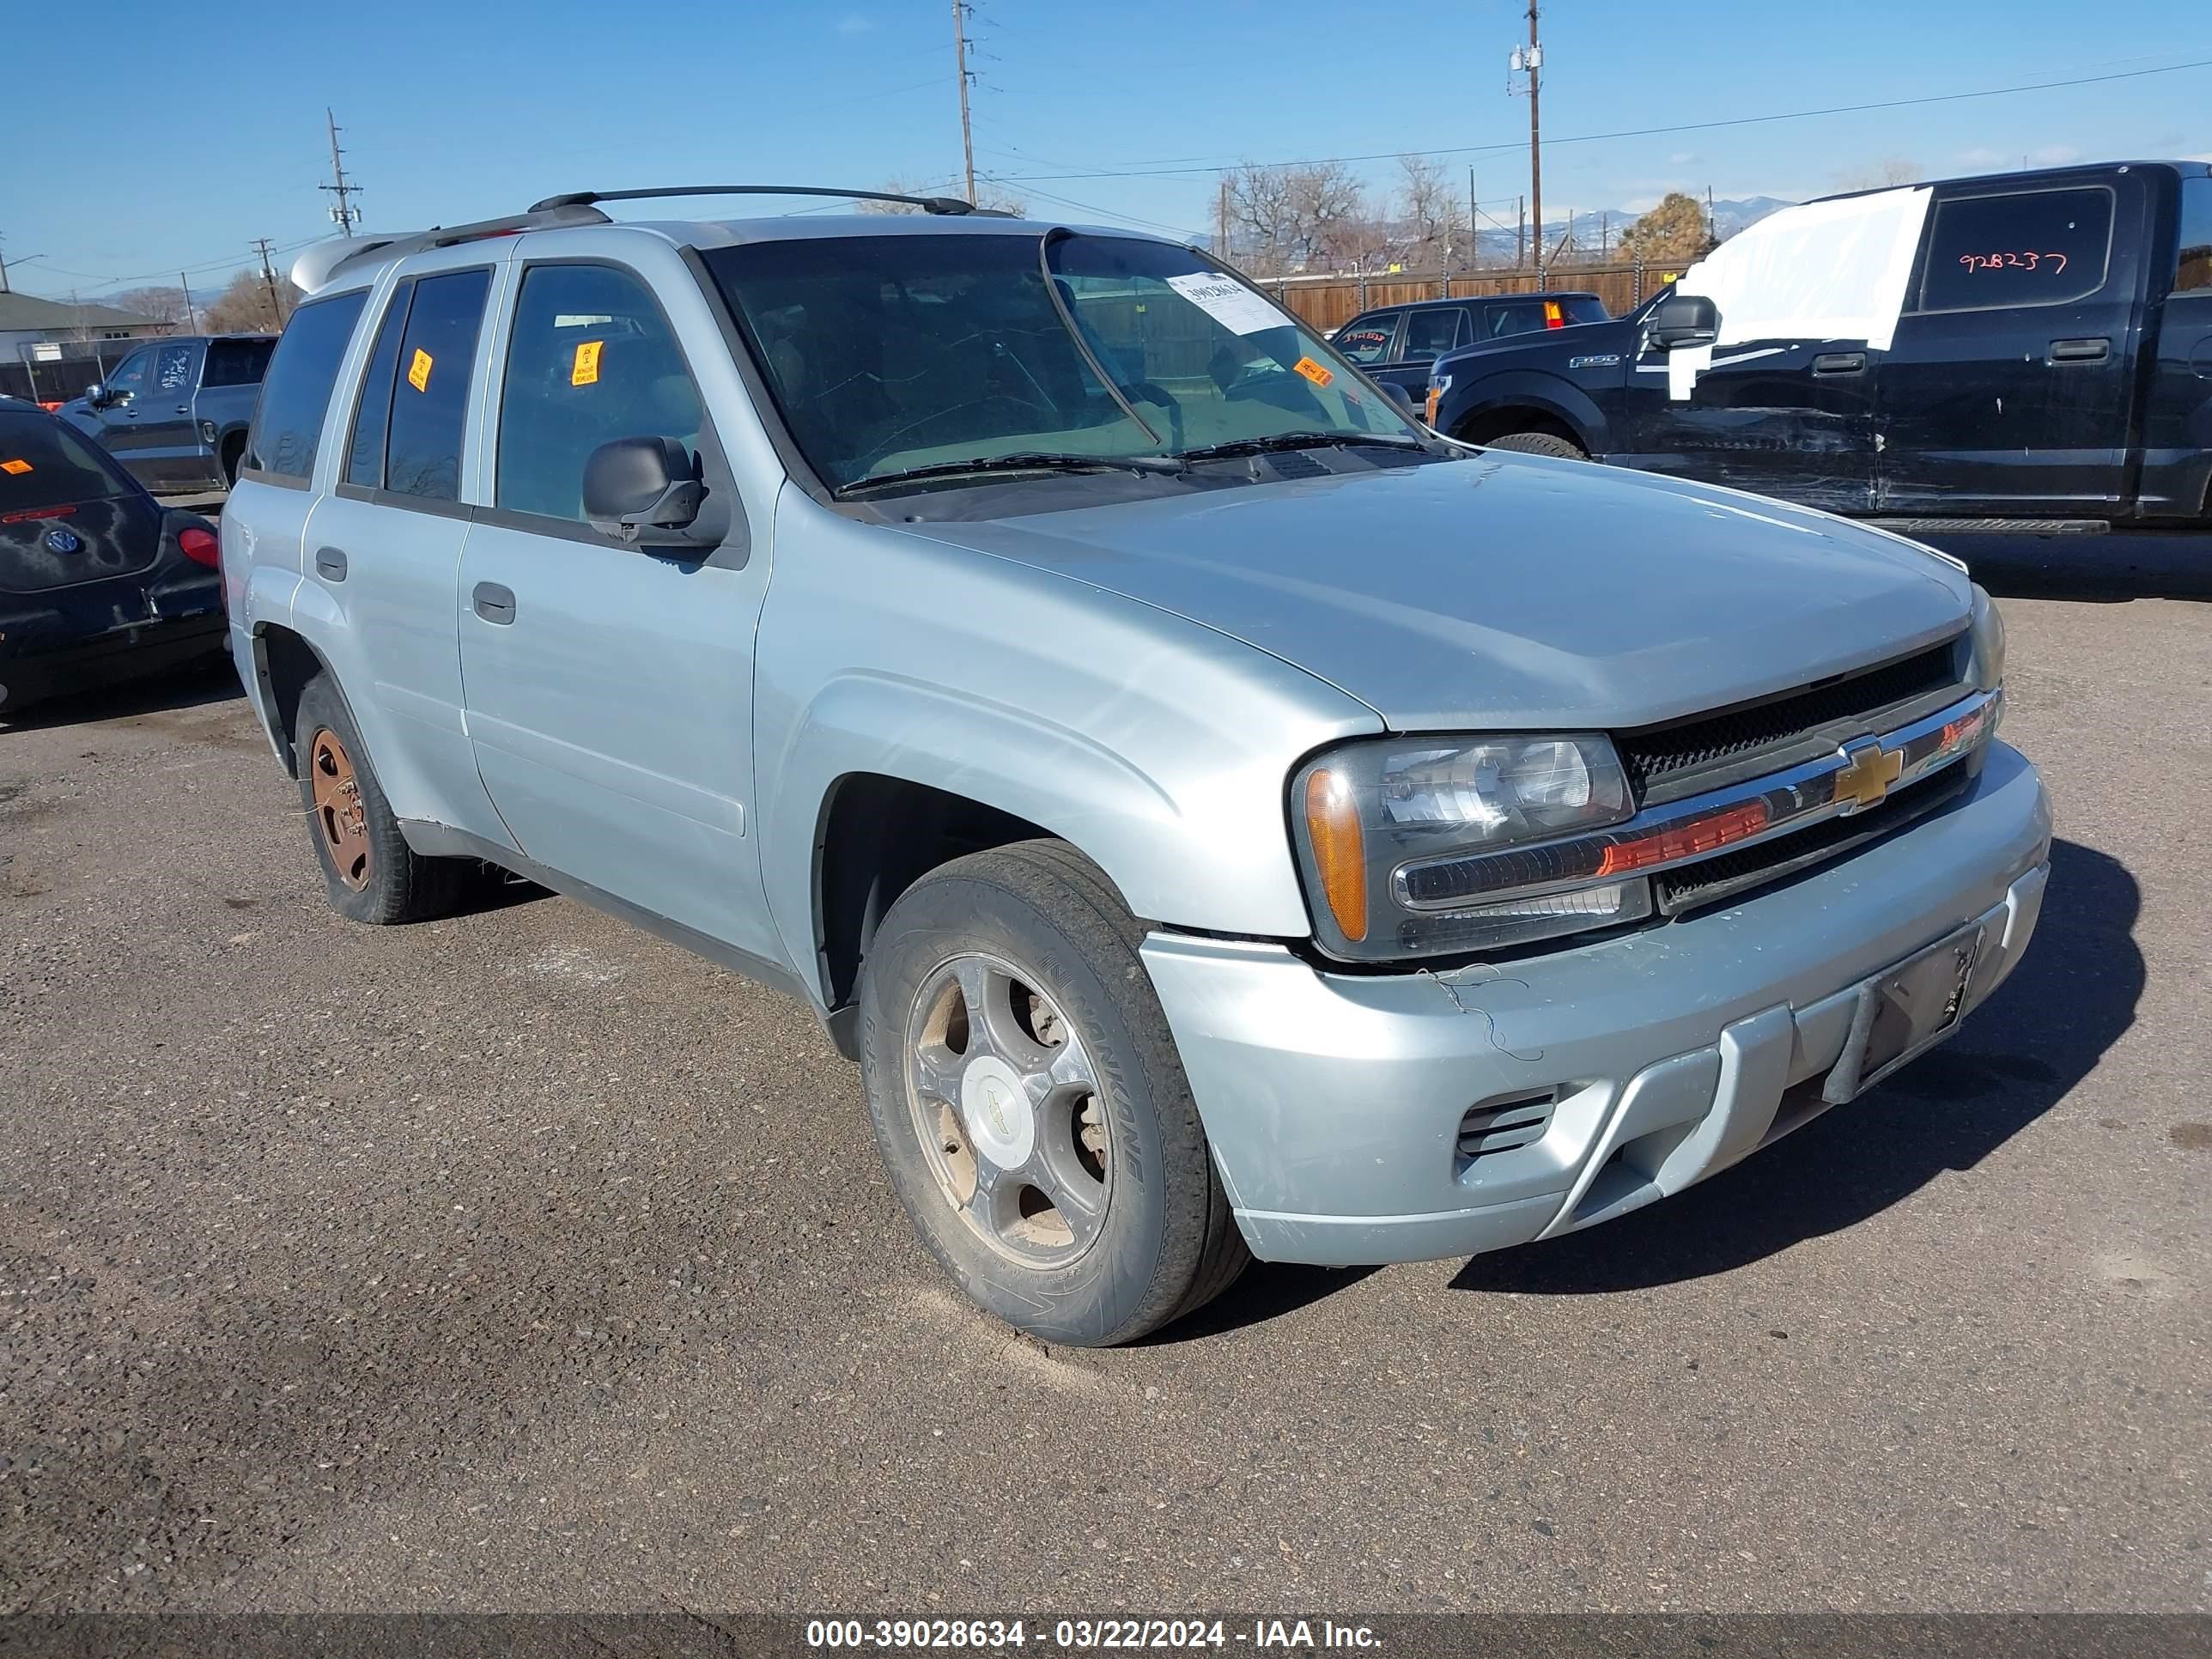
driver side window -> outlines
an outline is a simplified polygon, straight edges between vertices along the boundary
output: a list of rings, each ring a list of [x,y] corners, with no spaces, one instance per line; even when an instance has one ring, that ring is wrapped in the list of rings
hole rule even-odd
[[[155,349],[149,347],[131,353],[104,382],[111,393],[137,396],[144,392]]]
[[[503,509],[583,522],[582,482],[586,459],[599,445],[628,437],[673,437],[696,455],[704,421],[702,403],[671,329],[647,285],[631,272],[605,265],[538,264],[525,270],[502,382],[498,429],[495,504]]]

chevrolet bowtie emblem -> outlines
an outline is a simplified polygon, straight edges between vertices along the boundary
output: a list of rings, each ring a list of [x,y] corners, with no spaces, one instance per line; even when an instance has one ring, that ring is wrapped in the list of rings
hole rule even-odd
[[[1901,751],[1889,751],[1870,743],[1850,754],[1848,764],[1835,775],[1832,799],[1843,805],[1847,814],[1863,811],[1881,802],[1900,776],[1905,764]]]

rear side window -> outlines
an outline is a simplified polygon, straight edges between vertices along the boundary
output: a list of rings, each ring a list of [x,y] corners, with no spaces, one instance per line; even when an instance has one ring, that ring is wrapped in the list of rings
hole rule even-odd
[[[1559,301],[1565,324],[1575,325],[1608,321],[1611,316],[1602,301],[1595,295],[1566,296]]]
[[[1409,311],[1400,357],[1411,362],[1427,362],[1467,339],[1462,329],[1466,313],[1461,307]]]
[[[343,482],[374,489],[383,487],[386,442],[401,336],[404,330],[415,286],[411,279],[398,284],[386,307],[357,398],[346,465],[342,475]]]
[[[1922,291],[1922,311],[1931,312],[2046,305],[2080,300],[2097,291],[2105,281],[2113,216],[2113,195],[2106,187],[2091,187],[1958,198],[1939,203],[1935,210]]]
[[[482,269],[421,277],[416,281],[397,358],[392,392],[383,488],[392,492],[428,500],[457,501],[468,394],[490,273]]]
[[[262,473],[304,481],[311,477],[323,426],[342,359],[365,303],[365,293],[356,291],[301,305],[289,322],[272,356],[251,429],[246,465]]]
[[[134,487],[109,471],[94,446],[60,422],[40,414],[0,413],[0,514],[104,499],[130,494]]]
[[[265,340],[216,340],[209,343],[202,386],[208,388],[257,385],[264,379],[275,343]]]
[[[1352,362],[1363,365],[1387,360],[1401,313],[1387,311],[1355,319],[1334,336],[1331,343]]]
[[[189,392],[191,388],[193,364],[196,348],[188,342],[158,347],[154,358],[153,385],[155,396],[169,396]]]
[[[670,327],[646,284],[633,274],[607,266],[540,264],[526,269],[520,292],[501,398],[495,503],[508,510],[582,522],[581,483],[586,459],[602,444],[626,437],[672,437],[696,453],[703,422],[702,404]]]
[[[2183,180],[2179,246],[2173,292],[2179,293],[2212,294],[2212,177],[2191,177]]]
[[[1485,325],[1486,338],[1499,338],[1527,331],[1540,331],[1547,326],[1547,319],[1543,301],[1526,300],[1490,306],[1486,308]]]

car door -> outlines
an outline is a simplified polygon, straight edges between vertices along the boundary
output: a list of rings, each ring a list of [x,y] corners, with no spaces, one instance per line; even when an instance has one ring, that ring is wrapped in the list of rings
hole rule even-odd
[[[86,426],[92,434],[135,476],[145,481],[137,438],[156,348],[149,345],[131,352],[101,382],[106,398],[100,408],[88,408]]]
[[[204,357],[204,343],[197,339],[164,342],[154,349],[146,392],[133,402],[137,411],[131,437],[136,473],[154,489],[174,490],[205,483],[207,469],[193,415],[193,402]]]
[[[2143,453],[2136,494],[2141,510],[2147,514],[2193,516],[2212,511],[2212,176],[2192,174],[2181,179],[2169,287],[2159,318],[2154,363],[2148,380],[2142,427]]]
[[[337,664],[342,687],[372,748],[372,758],[400,817],[434,821],[501,844],[507,840],[479,776],[465,726],[455,605],[471,509],[465,499],[471,409],[482,372],[479,337],[498,271],[478,243],[410,259],[374,308],[378,322],[336,432],[343,435],[336,482],[306,526],[302,601],[337,617],[334,630],[350,658]]]
[[[669,319],[686,305],[695,330],[712,328],[696,282],[672,252],[658,271],[600,258],[531,259],[526,252],[504,327],[487,507],[480,509],[463,558],[459,623],[470,728],[483,781],[525,854],[558,875],[758,959],[782,960],[767,911],[750,823],[753,640],[769,576],[764,514],[750,523],[701,394],[701,380]],[[586,460],[602,443],[634,436],[674,437],[701,461],[721,544],[671,550],[627,546],[592,528],[584,517],[580,488]],[[555,252],[576,242],[557,233],[545,241]]]
[[[1938,192],[1905,311],[1879,368],[1880,510],[1889,516],[2110,516],[2125,501],[2129,416],[2144,277],[2142,174],[2118,172],[2090,183],[1957,186]]]
[[[1608,458],[1617,464],[1737,488],[1842,514],[1866,514],[1875,502],[1874,358],[1866,341],[1771,339],[1735,343],[1715,349],[1709,368],[1689,376],[1639,327],[1637,357],[1626,378],[1617,450]]]
[[[1417,307],[1407,311],[1393,360],[1370,369],[1370,374],[1381,382],[1403,386],[1418,405],[1425,398],[1430,368],[1437,356],[1468,341],[1468,313],[1466,307]]]

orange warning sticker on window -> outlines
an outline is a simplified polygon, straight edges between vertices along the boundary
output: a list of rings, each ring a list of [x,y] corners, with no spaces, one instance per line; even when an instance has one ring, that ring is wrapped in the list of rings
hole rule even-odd
[[[0,462],[0,472],[5,472],[12,476],[20,476],[33,470],[31,464],[20,459],[11,459]]]
[[[579,342],[574,349],[571,376],[571,386],[580,386],[595,384],[599,377],[599,366],[604,342],[598,340]]]
[[[1331,385],[1334,377],[1333,372],[1310,358],[1302,356],[1294,366],[1295,371],[1318,386],[1325,388]]]
[[[434,361],[430,354],[418,348],[413,353],[406,380],[419,392],[426,392],[433,368]]]

